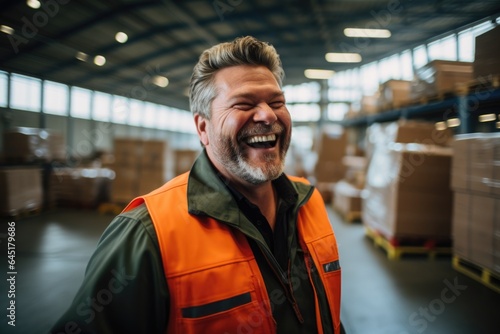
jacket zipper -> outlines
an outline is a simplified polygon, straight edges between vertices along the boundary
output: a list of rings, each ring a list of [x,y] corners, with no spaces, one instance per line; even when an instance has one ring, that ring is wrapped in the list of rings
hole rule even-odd
[[[304,323],[304,319],[301,313],[297,303],[293,295],[293,290],[291,284],[291,279],[288,279],[286,274],[281,268],[274,257],[274,255],[269,251],[267,247],[263,246],[260,241],[257,241],[261,250],[265,253],[265,257],[269,264],[272,269],[278,277],[280,277],[279,281],[283,288],[287,299],[291,304],[294,311],[300,323]],[[286,285],[285,282],[289,282]]]

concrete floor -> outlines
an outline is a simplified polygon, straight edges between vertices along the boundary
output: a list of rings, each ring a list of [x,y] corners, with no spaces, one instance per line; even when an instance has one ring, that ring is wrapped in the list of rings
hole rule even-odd
[[[477,334],[499,333],[500,323],[500,295],[451,268],[450,256],[432,260],[422,257],[404,258],[398,261],[389,261],[383,251],[374,247],[373,243],[365,237],[362,224],[344,222],[330,209],[331,219],[339,244],[343,274],[343,287],[342,318],[348,334]],[[86,264],[95,247],[99,237],[112,218],[108,215],[103,215],[90,211],[58,210],[16,221],[16,328],[8,326],[5,313],[0,317],[0,333],[46,333],[52,324],[70,303],[82,279]],[[2,217],[0,227],[0,246],[2,254],[7,254],[7,221]],[[6,312],[8,290],[5,278],[0,283],[0,308]],[[2,271],[7,273],[6,260],[2,260]]]

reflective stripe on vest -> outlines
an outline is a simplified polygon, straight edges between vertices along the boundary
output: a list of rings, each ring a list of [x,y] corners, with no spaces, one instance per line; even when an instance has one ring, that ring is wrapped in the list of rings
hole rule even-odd
[[[127,211],[145,202],[157,234],[170,296],[170,310],[167,333],[276,333],[276,325],[272,315],[271,307],[264,281],[245,235],[239,231],[223,223],[209,217],[188,214],[187,199],[187,172],[149,194],[135,199],[124,209]],[[330,307],[335,328],[335,333],[339,333],[340,318],[340,270],[336,242],[319,193],[315,190],[307,204],[299,210],[298,225],[299,237],[307,261],[313,260],[323,282]],[[318,328],[322,334],[317,297],[315,297]],[[308,265],[308,271],[313,266]]]

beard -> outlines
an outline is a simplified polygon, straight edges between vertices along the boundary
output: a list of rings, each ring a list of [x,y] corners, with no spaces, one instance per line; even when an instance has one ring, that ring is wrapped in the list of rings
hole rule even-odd
[[[258,124],[254,126],[248,126],[242,129],[238,135],[235,142],[234,137],[221,135],[212,143],[215,143],[213,150],[216,159],[232,174],[252,184],[257,185],[277,178],[283,173],[286,154],[290,144],[290,132],[285,129],[281,124],[275,123],[271,125]],[[260,166],[256,166],[250,159],[248,155],[249,148],[243,139],[252,136],[271,132],[277,133],[277,141],[276,145],[279,145],[278,153],[268,153],[264,154],[264,165]]]

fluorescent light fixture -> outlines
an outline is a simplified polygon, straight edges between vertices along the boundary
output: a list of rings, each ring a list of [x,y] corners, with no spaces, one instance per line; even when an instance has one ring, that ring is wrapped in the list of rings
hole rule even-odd
[[[500,129],[500,122],[496,122],[496,128]]]
[[[344,31],[345,36],[350,37],[357,37],[378,38],[388,38],[391,36],[391,32],[389,30],[385,29],[372,29],[352,28],[345,28]]]
[[[82,61],[87,61],[89,56],[85,53],[80,51],[78,52],[77,53],[75,57],[79,60]]]
[[[122,32],[117,32],[115,36],[115,40],[120,43],[124,43],[127,42],[128,38],[128,35],[126,33]]]
[[[486,122],[495,121],[497,117],[496,114],[484,114],[479,116],[479,122]]]
[[[40,8],[41,4],[40,1],[36,0],[27,0],[26,2],[28,6],[34,9],[36,9]]]
[[[440,131],[443,130],[447,129],[447,125],[446,122],[442,121],[443,122],[439,122],[435,123],[435,128]]]
[[[461,124],[460,119],[456,118],[451,118],[453,119],[448,119],[447,122],[448,127],[457,127]]]
[[[329,62],[342,63],[354,63],[361,62],[362,59],[360,54],[356,53],[328,53],[325,55],[325,59]]]
[[[332,70],[312,69],[306,69],[304,72],[304,74],[307,78],[312,79],[327,79],[331,78],[334,74],[335,72]]]
[[[13,35],[15,31],[12,27],[5,25],[0,25],[0,31],[4,33],[9,35]]]
[[[152,81],[156,86],[164,88],[165,87],[169,84],[169,80],[165,77],[163,76],[158,75],[154,76]]]
[[[98,55],[94,57],[94,64],[98,66],[102,66],[106,63],[106,59],[105,57],[101,55]]]

